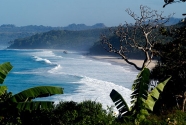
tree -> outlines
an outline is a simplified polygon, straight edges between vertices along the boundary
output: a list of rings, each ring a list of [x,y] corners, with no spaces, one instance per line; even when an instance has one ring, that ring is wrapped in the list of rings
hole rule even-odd
[[[153,57],[157,52],[154,48],[155,45],[159,42],[161,42],[156,39],[156,36],[160,35],[158,31],[162,26],[164,24],[168,21],[171,15],[167,16],[169,17],[164,17],[162,11],[159,15],[156,10],[151,10],[149,7],[145,6],[140,6],[140,10],[141,12],[140,16],[138,16],[128,8],[126,11],[135,21],[135,23],[133,24],[126,23],[125,25],[121,25],[116,28],[112,30],[112,33],[119,38],[119,41],[115,41],[113,42],[118,42],[119,46],[119,47],[114,46],[107,37],[106,35],[102,35],[100,40],[103,47],[106,51],[115,53],[120,56],[129,64],[133,65],[137,70],[141,70],[145,67],[147,67],[153,58]],[[144,54],[144,61],[141,67],[137,66],[136,64],[129,60],[129,59],[127,55],[132,49],[134,50],[138,50]]]
[[[173,28],[174,29],[168,30],[164,29],[164,35],[171,36],[172,38],[173,39],[165,44],[160,44],[156,46],[156,50],[160,52],[158,54],[159,58],[158,65],[156,65],[156,67],[152,69],[151,76],[152,77],[159,80],[160,81],[167,77],[169,75],[173,76],[172,77],[169,83],[166,87],[163,93],[161,98],[157,104],[157,109],[164,109],[164,111],[170,108],[177,106],[181,109],[184,109],[183,105],[184,95],[185,91],[186,93],[186,82],[185,84],[186,78],[186,26],[185,22],[181,22],[183,23],[178,24],[178,26]],[[178,98],[178,97],[182,97],[183,98]]]

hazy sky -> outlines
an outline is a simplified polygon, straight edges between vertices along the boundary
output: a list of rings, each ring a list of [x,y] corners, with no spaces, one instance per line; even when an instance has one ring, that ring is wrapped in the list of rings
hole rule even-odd
[[[175,12],[174,17],[183,18],[182,13],[186,12],[186,3],[178,3],[166,6],[165,8],[162,7],[164,3],[163,0],[0,0],[0,25],[5,24],[14,24],[17,26],[35,25],[54,26],[66,26],[73,23],[80,24],[93,25],[96,23],[103,23],[107,26],[116,26],[124,23],[124,21],[130,22],[134,21],[128,15],[125,11],[128,7],[132,10],[137,13],[139,13],[139,9],[140,5],[145,5],[160,12],[163,11],[165,16],[171,13]]]

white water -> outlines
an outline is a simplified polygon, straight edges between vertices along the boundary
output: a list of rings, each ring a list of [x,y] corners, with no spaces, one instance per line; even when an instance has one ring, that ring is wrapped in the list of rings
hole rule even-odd
[[[120,93],[130,106],[130,96],[131,92],[130,88],[138,72],[133,70],[127,65],[114,65],[109,62],[103,62],[96,60],[88,58],[76,52],[68,52],[68,54],[64,54],[63,51],[51,50],[16,50],[11,53],[9,59],[13,63],[15,68],[20,67],[12,71],[12,79],[9,75],[9,80],[14,86],[9,87],[12,90],[19,89],[15,92],[20,91],[25,89],[24,87],[28,88],[33,85],[33,86],[48,85],[56,85],[64,88],[64,94],[60,95],[52,96],[46,99],[54,101],[57,103],[60,101],[74,101],[79,102],[83,101],[88,100],[96,101],[102,103],[103,107],[107,110],[107,106],[113,106],[114,104],[109,96],[110,92],[114,89]],[[19,81],[23,80],[23,77],[25,77],[23,83]],[[19,63],[18,59],[22,59]],[[12,81],[18,82],[14,84]],[[20,85],[19,87],[16,87],[17,84]],[[23,60],[24,57],[28,60]],[[16,81],[14,79],[16,74]],[[15,57],[18,55],[20,57]]]
[[[105,109],[106,109],[108,105],[109,107],[114,105],[114,104],[110,98],[109,95],[112,90],[113,89],[117,90],[123,97],[130,106],[130,96],[131,92],[130,88],[133,82],[133,81],[136,77],[137,73],[136,71],[132,71],[129,66],[112,65],[111,63],[107,62],[103,62],[91,59],[81,55],[79,55],[75,53],[71,53],[64,55],[60,53],[62,56],[56,55],[55,52],[49,51],[43,50],[45,51],[35,53],[39,58],[43,58],[39,60],[45,60],[45,62],[47,57],[47,62],[51,61],[49,62],[57,65],[46,72],[60,77],[62,75],[70,75],[80,77],[80,79],[74,83],[78,84],[78,87],[72,93],[55,96],[52,99],[57,102],[56,103],[60,101],[73,101],[80,102],[85,100],[89,100],[96,101],[102,103],[102,104]],[[43,53],[47,53],[48,55],[43,56]],[[69,88],[65,88],[63,89],[67,89]]]

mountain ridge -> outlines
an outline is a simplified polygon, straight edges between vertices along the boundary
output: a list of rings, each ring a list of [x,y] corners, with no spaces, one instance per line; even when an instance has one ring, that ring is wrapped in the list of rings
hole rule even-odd
[[[106,26],[102,23],[97,23],[91,26],[88,26],[84,24],[71,24],[65,27],[58,27],[44,26],[40,25],[40,26],[35,25],[31,25],[23,26],[19,27],[12,24],[4,24],[0,26],[0,45],[5,45],[7,46],[9,42],[14,40],[17,39],[28,37],[34,35],[38,33],[42,33],[47,32],[53,30],[69,30],[73,31],[88,30],[101,28],[105,28]]]

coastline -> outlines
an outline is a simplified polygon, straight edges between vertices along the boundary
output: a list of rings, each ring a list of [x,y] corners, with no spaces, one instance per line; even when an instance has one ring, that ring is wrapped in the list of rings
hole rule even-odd
[[[88,55],[87,57],[97,60],[106,62],[110,62],[111,64],[123,66],[123,65],[127,65],[131,67],[132,70],[138,71],[135,67],[129,64],[122,59],[122,58],[114,56],[102,55]],[[143,62],[143,60],[135,59],[132,59],[128,60],[134,63],[138,66],[142,66]],[[153,61],[149,64],[147,68],[151,69],[150,70],[155,67],[156,63],[157,63],[156,60],[151,60]]]

